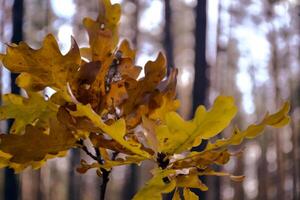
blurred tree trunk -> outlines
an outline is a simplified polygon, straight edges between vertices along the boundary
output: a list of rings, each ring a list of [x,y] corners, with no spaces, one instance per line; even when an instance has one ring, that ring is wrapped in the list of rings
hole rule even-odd
[[[19,42],[23,40],[23,9],[24,11],[23,4],[23,0],[15,0],[13,6],[12,11],[12,15],[13,31],[11,42],[14,43],[18,44]],[[4,196],[5,200],[17,200],[19,197],[19,178],[14,172],[12,169],[6,168],[5,171],[5,177]],[[12,73],[11,76],[11,92],[16,94],[20,93],[20,88],[16,86],[15,81],[17,74]],[[8,128],[10,128],[13,122],[13,120],[8,120]]]
[[[165,0],[164,3],[164,20],[165,24],[164,28],[163,43],[167,61],[167,74],[169,74],[171,69],[174,67],[174,51],[173,53],[174,47],[173,43],[172,26],[172,16],[171,1],[169,0]],[[163,196],[163,199],[166,200],[171,200],[173,196],[173,193],[171,193]]]
[[[270,69],[272,74],[274,91],[274,103],[275,107],[278,107],[280,103],[279,101],[280,97],[279,78],[279,71],[282,66],[281,67],[281,62],[280,55],[277,42],[278,38],[278,35],[276,26],[272,22],[272,28],[268,35],[268,39],[271,47],[271,54],[270,61],[271,69]],[[276,161],[277,165],[276,174],[275,178],[277,191],[276,196],[276,198],[280,199],[284,199],[285,195],[284,184],[284,170],[283,159],[281,139],[278,131],[276,129],[275,134],[275,139],[274,137],[276,148]],[[269,0],[267,4],[266,13],[267,20],[271,22],[273,21],[275,16],[274,11],[274,2],[271,0]]]
[[[297,127],[297,121],[295,121],[293,128],[293,135],[294,157],[293,176],[294,186],[293,190],[294,196],[293,194],[293,199],[300,199],[300,145],[299,147],[300,142],[299,127],[300,127],[298,124],[298,130]],[[299,2],[295,9],[296,23],[296,33],[300,38],[300,4]],[[296,99],[293,100],[296,102],[298,102],[298,108],[300,105],[299,101],[300,93],[300,84],[298,87],[298,95],[294,95]],[[298,54],[297,59],[298,57],[298,64],[300,60],[300,44],[298,44]]]
[[[206,0],[201,0],[203,1],[198,1],[198,3],[196,7],[196,19],[195,38],[196,42],[195,47],[195,74],[193,90],[193,111],[195,111],[199,104],[205,104],[206,100],[207,90],[209,83],[208,84],[207,72],[208,66],[206,60],[206,26],[207,22],[206,5]]]
[[[69,176],[68,195],[68,199],[71,200],[79,200],[81,196],[80,191],[80,177],[77,173],[76,175],[75,167],[80,165],[80,153],[79,149],[72,149],[70,152],[70,159]]]
[[[195,47],[195,75],[193,89],[193,112],[200,104],[204,105],[206,102],[207,93],[209,84],[207,76],[208,67],[206,59],[206,35],[207,13],[206,9],[207,5],[207,0],[201,0],[203,1],[198,1],[195,12],[196,12],[196,16],[195,39],[196,42]],[[206,147],[207,141],[203,140],[201,144],[197,147],[192,149],[196,151],[201,151]],[[205,193],[199,190],[192,190],[197,194],[200,199],[205,199]],[[200,179],[205,182],[205,176]]]
[[[131,164],[128,168],[128,173],[123,189],[122,193],[122,197],[121,198],[125,200],[129,200],[133,198],[133,197],[137,191],[138,185],[138,166],[134,164]]]
[[[125,200],[129,200],[132,199],[135,194],[138,190],[139,170],[138,166],[134,164],[131,164],[127,169],[127,173],[125,182],[123,187],[122,196],[121,198]],[[136,7],[133,19],[130,21],[132,21],[131,26],[135,31],[133,32],[135,33],[132,39],[132,42],[135,49],[137,49],[138,45],[138,34],[139,36],[138,24],[140,5],[139,0],[130,0]]]
[[[165,0],[165,18],[164,37],[164,47],[166,54],[167,61],[167,65],[168,73],[170,72],[170,69],[174,67],[174,61],[173,44],[172,25],[172,11],[170,3],[170,0]]]
[[[75,169],[80,165],[81,156],[80,155],[80,150],[78,149],[72,149],[70,150],[69,163],[70,165],[68,175],[68,199],[71,200],[79,200],[81,199],[83,194],[82,193],[81,188],[82,180],[80,174],[77,173]],[[47,28],[46,32],[48,32],[49,27],[49,23],[51,10],[50,0],[46,0],[46,12],[45,23]],[[73,27],[78,26],[74,22],[75,19],[72,16],[72,21],[71,23]],[[80,7],[76,8],[79,9],[79,8]]]

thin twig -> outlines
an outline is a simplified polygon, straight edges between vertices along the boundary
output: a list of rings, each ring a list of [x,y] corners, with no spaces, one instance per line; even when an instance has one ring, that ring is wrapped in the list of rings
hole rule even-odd
[[[83,141],[84,140],[81,140],[77,143],[80,144],[82,150],[89,156],[93,159],[97,161],[98,161],[98,160],[97,156],[93,155],[84,144]]]
[[[109,176],[111,171],[109,171],[103,168],[100,169],[102,173],[102,181],[100,193],[100,200],[105,200],[105,196],[107,185],[109,181]]]
[[[99,164],[103,164],[105,162],[103,162],[99,148],[96,147],[94,148],[96,153],[96,159],[97,157],[96,161],[97,160]]]
[[[102,182],[100,192],[100,200],[105,200],[105,196],[107,185],[109,181],[109,176],[111,171],[107,170],[103,168],[100,168],[100,170],[102,174]],[[103,162],[99,148],[95,148],[96,153],[97,157],[97,160],[99,164],[103,164]]]

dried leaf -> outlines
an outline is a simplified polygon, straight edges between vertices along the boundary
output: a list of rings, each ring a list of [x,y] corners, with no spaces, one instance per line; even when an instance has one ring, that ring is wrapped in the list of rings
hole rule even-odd
[[[103,134],[90,133],[90,139],[94,147],[99,147],[116,151],[117,152],[126,153],[124,154],[132,155],[133,153],[114,140],[110,139],[106,139]]]
[[[76,140],[73,135],[64,125],[54,119],[50,121],[50,131],[49,135],[44,134],[40,128],[35,127],[31,125],[27,125],[25,131],[24,135],[6,134],[1,134],[0,137],[1,141],[0,146],[1,151],[7,154],[11,155],[11,157],[7,158],[8,166],[14,168],[13,162],[14,163],[20,166],[19,167],[32,165],[33,162],[39,162],[44,163],[45,160],[51,158],[60,154],[73,147],[76,147]]]
[[[135,60],[136,52],[136,50],[131,49],[130,44],[128,40],[123,40],[120,45],[119,50],[122,54],[123,59],[124,58],[128,58],[133,61]]]
[[[166,64],[165,57],[160,53],[155,61],[149,61],[145,66],[145,77],[141,80],[137,82],[135,87],[133,87],[127,90],[129,98],[123,105],[124,113],[126,115],[132,112],[139,104],[143,103],[143,99],[145,94],[148,93],[153,92],[162,79],[165,77],[166,73]]]
[[[19,86],[28,90],[38,91],[43,89],[48,86],[57,89],[65,90],[67,83],[72,81],[79,68],[81,61],[79,49],[75,41],[72,38],[72,46],[69,52],[64,56],[60,52],[58,45],[53,35],[49,34],[44,40],[41,48],[37,50],[30,48],[26,43],[22,42],[18,45],[8,46],[6,55],[4,56],[3,61],[4,66],[13,72],[22,74],[17,78],[17,83]]]
[[[231,155],[227,152],[229,151],[225,149],[226,150],[216,151],[210,151],[196,152],[192,152],[184,158],[176,161],[172,163],[172,168],[175,169],[180,169],[196,167],[200,169],[205,169],[209,166],[213,164],[222,165],[226,164],[229,160]]]
[[[142,69],[141,67],[135,66],[132,60],[128,58],[123,58],[119,60],[121,61],[120,62],[118,66],[118,71],[125,80],[129,78],[132,79],[136,80],[139,76]]]

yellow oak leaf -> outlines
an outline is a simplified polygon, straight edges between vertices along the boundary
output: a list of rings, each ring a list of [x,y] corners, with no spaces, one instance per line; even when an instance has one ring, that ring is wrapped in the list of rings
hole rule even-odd
[[[91,55],[85,54],[84,58],[85,57],[89,58],[90,56],[92,59],[92,61],[98,61],[103,62],[110,53],[111,55],[116,46],[116,42],[114,40],[114,36],[111,30],[105,28],[101,29],[99,22],[93,20],[89,18],[84,18],[83,23],[88,33],[89,37],[90,50],[86,49],[85,48],[86,53],[91,53]]]
[[[146,141],[149,147],[155,151],[155,153],[158,153],[159,149],[159,145],[158,138],[156,136],[155,128],[157,125],[155,121],[153,120],[151,120],[146,117],[142,117],[142,121],[143,127],[145,130],[144,134],[146,139]]]
[[[166,114],[172,111],[176,111],[179,107],[180,105],[180,101],[176,99],[176,89],[178,69],[172,69],[168,78],[164,81],[159,84],[158,88],[161,88],[159,94],[154,97],[154,102],[158,105],[157,108],[150,107],[151,113],[150,111],[149,118],[159,122],[160,121],[165,122],[165,118]]]
[[[206,151],[214,149],[222,148],[226,148],[230,145],[239,145],[245,139],[251,139],[256,137],[262,133],[267,126],[278,128],[282,127],[289,123],[290,119],[291,118],[287,115],[290,109],[290,105],[287,101],[279,111],[271,115],[267,114],[261,122],[257,124],[255,124],[248,126],[246,130],[242,131],[241,131],[236,128],[233,132],[232,136],[226,139],[220,139],[215,142],[216,143],[211,143],[209,142],[206,148]]]
[[[123,106],[124,112],[125,115],[130,113],[138,105],[142,102],[145,94],[151,92],[155,90],[157,86],[165,76],[166,74],[166,62],[165,58],[162,53],[160,53],[155,61],[150,61],[146,63],[145,68],[145,77],[137,82],[136,82],[134,87],[130,88],[127,89],[128,95],[129,97],[125,102]]]
[[[142,69],[143,68],[134,65],[133,61],[129,58],[125,58],[127,57],[120,59],[120,64],[118,66],[118,71],[124,79],[128,79],[128,77],[135,80],[137,79]]]
[[[179,187],[193,188],[197,188],[203,191],[207,191],[208,189],[208,188],[199,178],[198,174],[196,173],[190,173],[192,174],[184,175],[178,175],[176,178],[176,186]]]
[[[123,80],[115,82],[114,82],[110,84],[110,89],[106,96],[106,102],[107,108],[112,107],[118,107],[122,102],[128,98],[128,95],[125,86],[125,81]]]
[[[165,121],[165,117],[167,113],[176,111],[179,107],[180,105],[180,101],[178,100],[171,99],[163,95],[160,107],[154,110],[149,116],[149,118],[154,120],[159,119]]]
[[[200,169],[205,169],[209,166],[213,164],[222,165],[226,164],[229,160],[231,155],[228,151],[229,150],[223,150],[219,151],[215,150],[213,151],[193,152],[192,152],[184,158],[182,159],[176,160],[176,161],[172,163],[172,168],[175,169],[180,169],[196,167]]]
[[[135,60],[136,52],[136,50],[131,49],[130,44],[128,40],[123,40],[120,45],[119,47],[119,51],[122,53],[122,57],[125,58],[129,58],[133,61]]]
[[[84,47],[80,48],[80,53],[81,57],[87,60],[88,61],[92,61],[92,55],[91,48],[87,47]]]
[[[114,167],[117,166],[132,164],[138,164],[145,159],[143,158],[145,157],[141,157],[137,155],[127,155],[122,157],[118,157],[113,160],[110,157],[107,150],[104,148],[100,148],[101,155],[104,161],[104,162],[101,166],[101,167],[106,169],[109,170]]]
[[[0,168],[4,168],[4,167],[8,166],[9,160],[9,159],[13,156],[0,150]]]
[[[84,18],[83,23],[88,33],[89,37],[90,50],[86,49],[84,50],[86,53],[90,52],[92,56],[85,55],[84,57],[88,58],[91,57],[93,61],[104,61],[106,56],[113,53],[111,52],[115,49],[119,39],[118,32],[118,25],[121,15],[121,9],[120,4],[113,4],[108,0],[103,0],[102,3],[102,11],[100,8],[98,18],[96,21],[89,18]]]
[[[236,176],[226,172],[218,172],[211,169],[207,169],[201,172],[198,172],[198,175],[201,176],[217,176],[224,177],[224,176],[228,177],[233,181],[240,182],[244,180],[245,176],[243,175]]]
[[[117,3],[115,4],[113,4],[109,1],[111,0],[102,0],[102,1],[104,5],[104,13],[105,20],[109,26],[113,26],[118,24],[120,20],[121,16],[121,5]],[[101,22],[101,17],[102,17],[100,14],[99,19]]]
[[[38,93],[33,92],[29,93],[29,97],[27,98],[14,94],[7,94],[3,96],[3,104],[0,108],[0,120],[7,119],[14,119],[14,122],[10,130],[10,133],[15,134],[20,134],[24,132],[25,126],[29,124],[38,126],[41,128],[47,129],[49,126],[48,119],[55,116],[58,110],[56,105],[49,101],[46,101],[43,96]]]
[[[180,193],[180,191],[178,189],[177,187],[172,198],[172,200],[181,200]]]
[[[84,173],[91,169],[98,169],[102,168],[108,170],[110,170],[114,167],[124,165],[135,164],[139,164],[140,162],[144,160],[144,158],[143,157],[135,156],[127,156],[123,159],[124,158],[118,158],[114,160],[111,160],[108,155],[106,149],[102,148],[100,148],[102,158],[104,163],[102,164],[97,163],[99,162],[88,163],[84,160],[81,160],[80,166],[76,169],[77,171],[78,172],[83,174]]]
[[[114,160],[106,160],[106,164],[105,162],[106,168],[111,168],[115,166],[127,165],[132,164],[139,164],[146,159],[143,159],[145,158],[138,156],[135,155],[131,156],[127,156],[123,159],[124,158],[118,158]]]
[[[126,131],[126,127],[125,120],[121,119],[115,122],[111,125],[108,125],[103,122],[101,118],[97,113],[93,111],[90,104],[85,105],[79,104],[76,105],[77,110],[75,111],[71,111],[70,114],[76,117],[82,116],[80,117],[86,117],[91,120],[95,127],[99,128],[102,132],[108,135],[113,139],[126,148],[136,154],[142,156],[146,158],[151,158],[151,156],[145,151],[141,149],[141,144],[133,140],[126,140],[125,137]]]
[[[8,46],[6,55],[4,56],[3,61],[4,66],[13,72],[22,74],[17,78],[17,83],[19,86],[28,90],[38,91],[43,89],[48,86],[58,90],[58,89],[65,90],[68,82],[71,82],[78,70],[81,62],[80,54],[79,49],[75,41],[72,38],[72,46],[70,50],[66,55],[62,55],[59,49],[59,47],[53,35],[49,34],[44,40],[41,48],[37,50],[30,48],[26,43],[22,42],[18,45]]]
[[[188,150],[194,146],[199,145],[202,139],[208,139],[220,133],[223,129],[227,127],[235,115],[237,111],[233,98],[224,96],[219,96],[215,101],[212,108],[208,111],[205,110],[204,106],[199,106],[197,109],[193,120],[187,121],[181,118],[181,116],[175,112],[170,112],[166,114],[165,119],[165,124],[158,126],[155,130],[159,143],[159,151],[170,154],[179,153]]]
[[[86,161],[82,159],[80,162],[80,166],[76,168],[76,171],[79,173],[83,174],[87,172],[88,170],[96,168],[96,169],[100,169],[100,164],[98,162],[94,162],[90,164],[86,162]]]
[[[167,177],[169,175],[174,173],[176,171],[172,170],[161,170],[163,171],[156,172],[156,173],[134,197],[133,200],[142,200],[146,199],[157,200],[161,200],[162,198],[162,193],[168,193],[172,191],[175,187],[176,185],[176,181],[174,180],[170,180],[169,182],[165,183],[163,180],[163,178]]]
[[[134,153],[124,147],[120,144],[114,140],[105,138],[106,137],[102,134],[91,133],[89,137],[94,147],[101,148],[109,149],[114,151],[123,153],[131,155]]]
[[[187,188],[184,188],[183,192],[183,196],[185,200],[199,200],[199,197],[194,193]]]
[[[48,159],[58,156],[64,155],[66,150],[77,146],[76,140],[70,130],[62,124],[53,118],[50,122],[50,132],[48,135],[43,133],[42,129],[27,124],[25,132],[23,135],[7,134],[1,134],[0,137],[1,142],[0,145],[0,150],[5,153],[11,155],[11,157],[7,158],[7,162],[8,166],[16,169],[21,168],[21,169],[30,165],[39,167],[38,163],[40,162],[44,163]]]
[[[46,155],[44,159],[40,161],[33,161],[21,164],[9,161],[7,158],[5,161],[5,165],[1,165],[0,168],[9,166],[10,168],[14,169],[15,174],[16,173],[20,173],[21,172],[28,167],[30,167],[35,170],[40,168],[45,164],[47,160],[60,157],[65,157],[66,155],[66,151],[62,151],[55,155],[49,155],[51,154]],[[1,154],[0,156],[0,161],[1,159]]]
[[[142,116],[146,115],[149,111],[149,109],[147,105],[143,105],[143,104],[139,106],[138,107],[137,109],[132,111],[131,113],[127,114],[125,118],[126,124],[129,128],[133,128],[137,126],[141,121],[142,120]]]

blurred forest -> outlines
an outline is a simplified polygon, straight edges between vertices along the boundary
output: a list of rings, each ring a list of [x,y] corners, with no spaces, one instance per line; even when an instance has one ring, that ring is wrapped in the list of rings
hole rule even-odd
[[[244,143],[244,145],[232,151],[243,149],[243,155],[236,157],[221,169],[238,175],[242,174],[247,175],[243,183],[232,182],[227,178],[205,178],[210,190],[204,194],[206,200],[237,200],[248,199],[271,200],[300,200],[300,47],[300,0],[156,0],[114,0],[113,3],[121,3],[123,8],[120,33],[122,38],[128,38],[138,50],[136,63],[142,67],[146,61],[155,59],[159,51],[164,51],[168,59],[168,66],[178,68],[178,97],[181,101],[180,111],[187,119],[192,116],[195,106],[202,104],[210,106],[217,95],[233,95],[240,110],[235,121],[241,128],[245,128],[245,124],[258,121],[268,110],[272,112],[285,100],[289,100],[292,105],[291,115],[292,119],[290,126],[276,131],[267,131],[264,135],[253,141]],[[87,45],[87,35],[81,23],[84,16],[96,18],[98,10],[98,0],[0,0],[0,52],[4,52],[6,43],[17,43],[22,40],[37,48],[46,34],[52,32],[57,36],[62,51],[66,52],[70,46],[70,36],[73,35],[81,47]],[[93,171],[81,176],[75,172],[75,167],[79,164],[81,152],[71,151],[67,157],[52,160],[44,167],[36,172],[29,169],[18,175],[7,169],[0,171],[0,199],[13,200],[17,199],[28,200],[89,200],[98,199],[100,180]],[[135,192],[151,175],[152,163],[146,163],[141,166],[116,167],[112,172],[107,194],[107,200],[126,200],[131,198]],[[13,83],[15,76],[1,67],[1,93],[20,92]],[[1,132],[5,132],[10,122],[1,121]],[[222,136],[228,136],[229,132],[224,131]],[[44,93],[51,94],[51,90]]]

